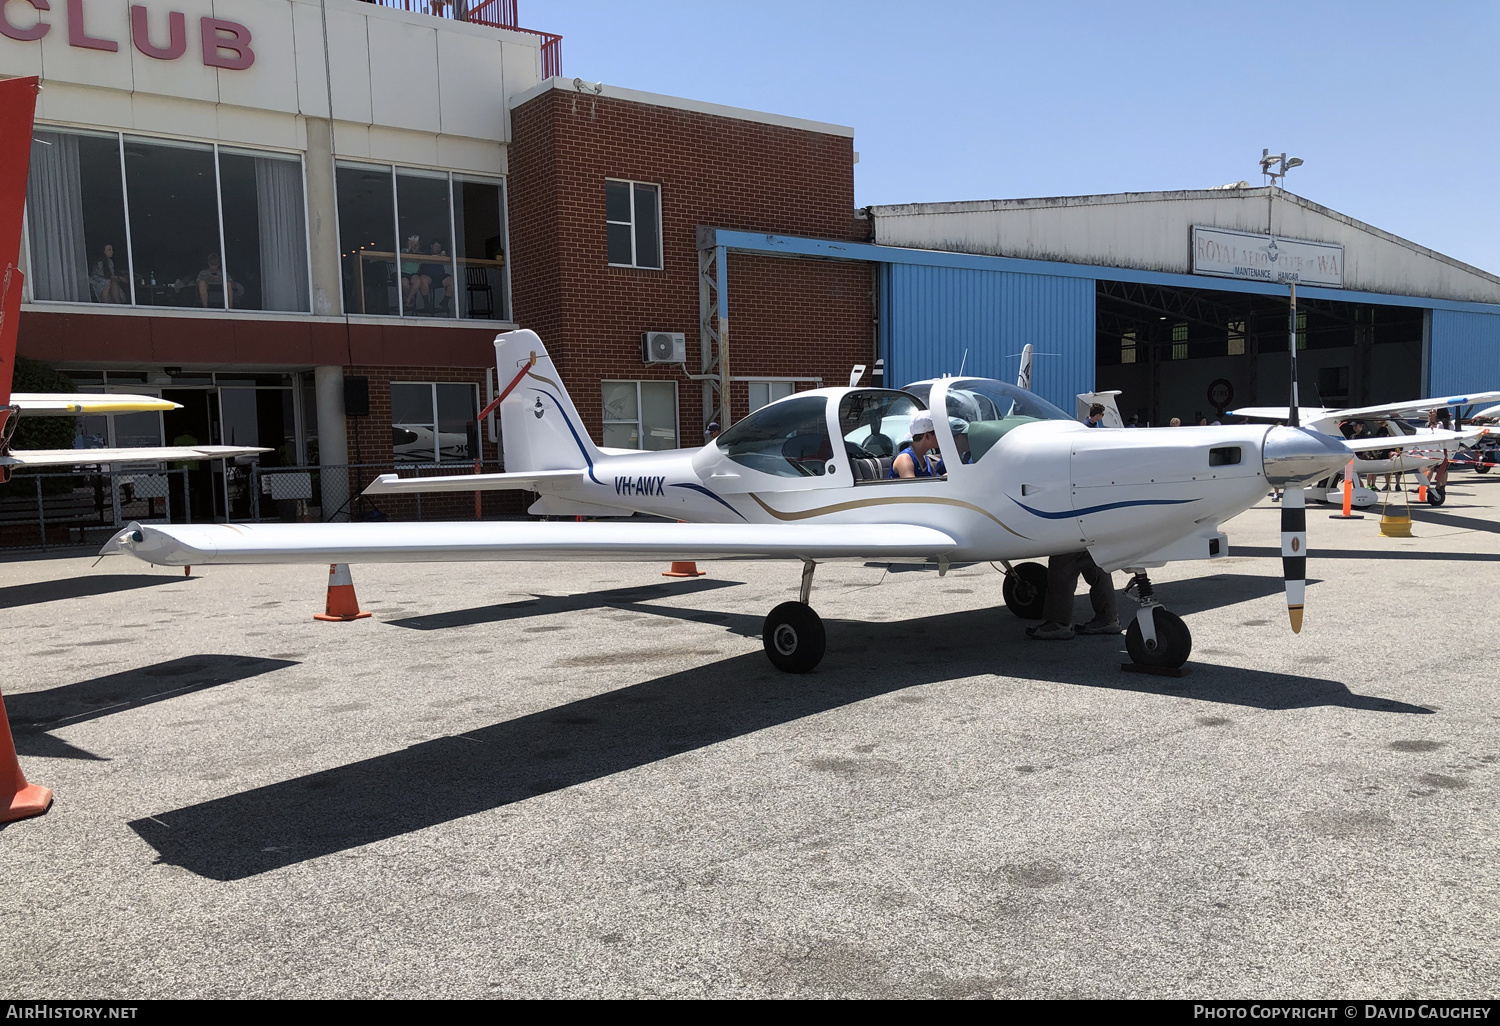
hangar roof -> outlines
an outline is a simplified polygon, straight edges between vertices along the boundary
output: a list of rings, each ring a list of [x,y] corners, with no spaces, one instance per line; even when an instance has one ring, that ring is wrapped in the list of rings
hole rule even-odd
[[[1244,187],[1041,198],[872,206],[875,242],[884,245],[1191,274],[1191,226],[1200,225],[1256,233],[1271,231],[1275,236],[1342,244],[1345,251],[1344,287],[1351,290],[1492,304],[1500,303],[1500,277],[1275,187]],[[1213,287],[1214,278],[1204,278],[1204,287]]]

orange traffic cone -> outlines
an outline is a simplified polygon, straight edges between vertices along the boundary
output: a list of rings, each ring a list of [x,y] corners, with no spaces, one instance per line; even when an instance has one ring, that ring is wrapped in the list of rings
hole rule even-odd
[[[1427,487],[1425,483],[1419,486],[1418,491],[1418,496],[1419,502],[1427,502]]]
[[[678,578],[691,578],[706,575],[706,572],[697,570],[695,561],[673,561],[669,571],[663,572],[662,576]]]
[[[50,790],[27,782],[19,765],[3,702],[0,696],[0,822],[8,822],[46,813],[52,802],[54,796]]]
[[[315,614],[314,619],[323,621],[344,622],[370,617],[371,613],[360,610],[348,564],[331,564],[326,603],[324,614]]]

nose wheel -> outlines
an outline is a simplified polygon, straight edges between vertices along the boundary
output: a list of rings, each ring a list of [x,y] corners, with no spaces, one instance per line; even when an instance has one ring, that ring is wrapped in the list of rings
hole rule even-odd
[[[1126,633],[1127,651],[1135,667],[1149,671],[1170,672],[1179,670],[1187,660],[1192,650],[1191,634],[1185,622],[1155,601],[1153,589],[1146,572],[1137,572],[1125,590],[1129,595],[1133,590],[1140,605],[1139,612],[1131,621]]]

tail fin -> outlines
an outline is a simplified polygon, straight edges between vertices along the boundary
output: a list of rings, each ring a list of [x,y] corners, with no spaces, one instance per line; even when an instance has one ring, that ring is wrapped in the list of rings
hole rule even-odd
[[[1031,389],[1034,349],[1032,343],[1025,344],[1021,353],[1017,379],[1017,387],[1027,390]]]
[[[0,83],[0,410],[9,407],[18,328],[22,283],[19,261],[22,222],[32,141],[33,117],[40,80],[33,77],[12,79]],[[0,432],[8,415],[0,411]]]
[[[496,335],[495,346],[500,393],[496,401],[501,419],[504,466],[508,473],[587,468],[591,475],[601,453],[588,436],[582,421],[537,333],[524,329]]]

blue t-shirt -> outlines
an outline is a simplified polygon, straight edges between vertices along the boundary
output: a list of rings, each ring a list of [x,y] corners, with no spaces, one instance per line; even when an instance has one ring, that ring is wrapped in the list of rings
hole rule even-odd
[[[909,445],[899,453],[897,459],[901,455],[906,455],[912,458],[916,478],[931,477],[947,474],[944,461],[940,458],[933,462],[930,457],[917,457]],[[888,476],[889,479],[895,479],[899,477],[893,464]]]

